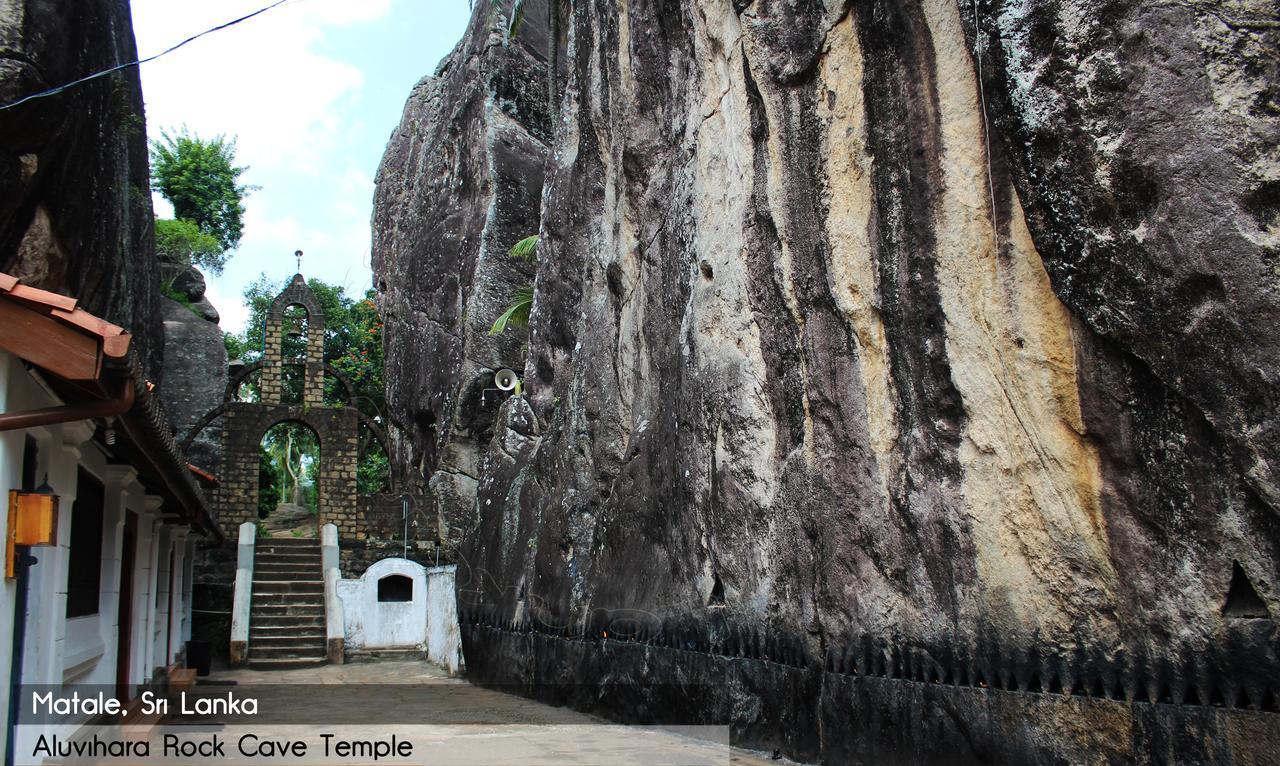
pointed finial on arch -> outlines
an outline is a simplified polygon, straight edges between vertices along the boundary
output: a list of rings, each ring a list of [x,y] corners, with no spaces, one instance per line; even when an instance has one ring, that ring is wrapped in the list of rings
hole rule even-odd
[[[301,263],[304,252],[300,249],[295,251],[294,255],[296,259],[296,273],[301,275]]]

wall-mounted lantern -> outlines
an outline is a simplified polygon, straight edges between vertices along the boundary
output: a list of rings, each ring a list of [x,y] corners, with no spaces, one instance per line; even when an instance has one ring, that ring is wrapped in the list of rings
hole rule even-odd
[[[48,484],[46,476],[46,482],[31,493],[12,489],[9,494],[8,526],[6,544],[6,579],[14,579],[16,575],[16,546],[51,546],[57,544],[57,533],[59,498]]]

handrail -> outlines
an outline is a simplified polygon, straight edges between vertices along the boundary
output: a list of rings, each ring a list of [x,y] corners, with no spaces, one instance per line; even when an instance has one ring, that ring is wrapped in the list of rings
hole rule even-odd
[[[240,524],[236,574],[234,584],[231,633],[229,656],[231,666],[239,666],[247,662],[252,598],[252,590],[256,533],[256,525],[250,522]]]
[[[345,657],[345,630],[344,613],[341,601],[337,593],[337,583],[341,579],[338,534],[337,526],[329,522],[321,528],[321,551],[324,586],[326,637],[326,652],[328,660],[331,664],[343,664]]]

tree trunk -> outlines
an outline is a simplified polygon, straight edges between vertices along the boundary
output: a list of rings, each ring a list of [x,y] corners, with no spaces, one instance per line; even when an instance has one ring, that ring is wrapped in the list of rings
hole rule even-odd
[[[288,476],[292,483],[292,490],[288,496],[293,504],[300,505],[300,484],[297,471],[293,468],[293,432],[289,431],[286,439],[285,458],[285,465]]]

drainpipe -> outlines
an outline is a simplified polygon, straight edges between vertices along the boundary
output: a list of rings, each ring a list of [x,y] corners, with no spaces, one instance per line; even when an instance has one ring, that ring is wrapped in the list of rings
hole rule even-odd
[[[37,560],[29,554],[28,546],[15,546],[17,578],[13,618],[14,633],[11,651],[10,693],[6,724],[8,732],[4,762],[6,766],[11,766],[15,763],[17,728],[21,705],[20,694],[22,686],[22,674],[25,649],[25,636],[28,596],[29,569]]]
[[[19,412],[0,414],[0,432],[75,421],[117,416],[127,412],[133,405],[135,396],[134,385],[130,379],[124,379],[120,394],[116,397],[74,404],[42,408]]]

